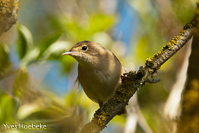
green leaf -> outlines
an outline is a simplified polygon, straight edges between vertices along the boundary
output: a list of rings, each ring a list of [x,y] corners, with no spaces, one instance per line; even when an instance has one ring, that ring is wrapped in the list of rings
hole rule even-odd
[[[35,47],[37,48],[35,48],[31,50],[29,50],[29,53],[28,51],[26,55],[20,62],[20,66],[25,66],[29,65],[37,60],[40,50],[39,52],[39,48]]]
[[[18,24],[17,27],[18,38],[17,43],[17,48],[20,60],[21,59],[26,55],[26,54],[28,50],[32,45],[33,44],[32,35],[31,33],[25,26]]]
[[[43,41],[39,48],[40,50],[40,51],[39,55],[37,59],[40,59],[38,58],[42,57],[43,53],[46,51],[49,46],[51,46],[51,44],[52,44],[59,39],[59,38],[62,34],[62,32],[58,32],[51,34],[46,37]]]
[[[55,120],[63,116],[58,113],[58,112],[50,110],[46,109],[48,110],[40,110],[32,113],[21,121],[25,121],[38,120],[42,121],[43,120]]]
[[[4,123],[12,123],[14,121],[14,117],[15,113],[14,112],[14,99],[7,94],[5,93],[0,93],[0,125]]]
[[[26,92],[30,91],[28,85],[29,87],[29,74],[26,69],[28,69],[24,67],[20,69],[20,71],[16,77],[14,82],[13,85],[13,94],[17,97],[21,99],[23,99],[28,96],[28,92],[27,94]],[[30,99],[30,96],[29,97]]]
[[[9,50],[7,46],[2,44],[0,44],[0,79],[2,79],[6,74],[9,70],[10,68],[10,63],[9,57],[8,53],[9,55]]]

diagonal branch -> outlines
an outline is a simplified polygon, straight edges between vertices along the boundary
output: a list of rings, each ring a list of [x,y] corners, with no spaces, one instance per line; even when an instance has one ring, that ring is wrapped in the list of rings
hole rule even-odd
[[[141,88],[148,80],[149,76],[153,77],[153,76],[160,68],[162,64],[163,64],[169,59],[179,50],[185,45],[192,36],[193,35],[194,19],[190,23],[186,24],[181,32],[175,37],[171,39],[171,41],[166,44],[161,51],[157,52],[153,57],[149,58],[146,59],[145,67],[141,66],[137,72],[135,71],[130,71],[129,73],[125,73],[122,77],[122,83],[118,88],[115,93],[115,94],[108,102],[104,104],[104,106],[96,111],[92,120],[90,123],[86,124],[82,130],[82,133],[98,133],[105,128],[109,121],[123,109],[128,104],[129,100],[139,88]]]

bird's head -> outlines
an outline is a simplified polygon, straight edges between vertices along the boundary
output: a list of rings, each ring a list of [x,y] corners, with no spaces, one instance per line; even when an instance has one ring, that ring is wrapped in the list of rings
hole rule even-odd
[[[86,64],[84,63],[91,63],[95,61],[99,56],[100,58],[100,55],[104,53],[105,49],[106,48],[104,48],[99,44],[94,42],[88,41],[84,41],[80,42],[75,45],[68,51],[63,53],[62,55],[69,55],[75,58],[80,64],[82,63]]]

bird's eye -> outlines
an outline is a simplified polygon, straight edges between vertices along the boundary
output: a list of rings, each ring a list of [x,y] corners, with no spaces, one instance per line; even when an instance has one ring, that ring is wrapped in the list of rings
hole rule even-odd
[[[87,46],[83,46],[82,49],[83,51],[87,50]]]

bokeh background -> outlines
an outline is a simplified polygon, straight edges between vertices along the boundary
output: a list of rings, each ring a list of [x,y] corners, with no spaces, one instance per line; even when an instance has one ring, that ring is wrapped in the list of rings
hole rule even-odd
[[[77,76],[77,63],[72,57],[60,55],[64,52],[67,51],[78,42],[88,40],[97,42],[114,53],[119,59],[124,67],[130,70],[138,70],[139,66],[144,66],[146,58],[150,57],[158,51],[174,36],[178,34],[185,23],[189,22],[193,18],[197,0],[94,0],[55,0],[19,0],[18,22],[7,32],[2,34],[0,38],[0,132],[11,133],[30,133],[34,132],[45,133],[68,133],[79,132],[84,125],[91,120],[94,111],[98,109],[98,105],[87,98],[82,89],[74,83]],[[164,112],[165,104],[167,103],[169,95],[173,87],[180,76],[178,76],[185,60],[189,47],[188,45],[181,49],[178,53],[162,66],[155,78],[160,78],[161,82],[154,84],[147,84],[137,92],[139,105],[143,115],[149,126],[154,133],[165,132],[169,132],[172,124],[167,116]],[[122,115],[114,118],[102,132],[105,133],[120,133],[124,131],[127,115]],[[47,125],[47,130],[37,130],[5,129],[4,123],[11,124],[17,124],[22,123],[29,124],[33,123],[37,124],[41,123]],[[137,123],[136,133],[144,133],[144,130]]]

